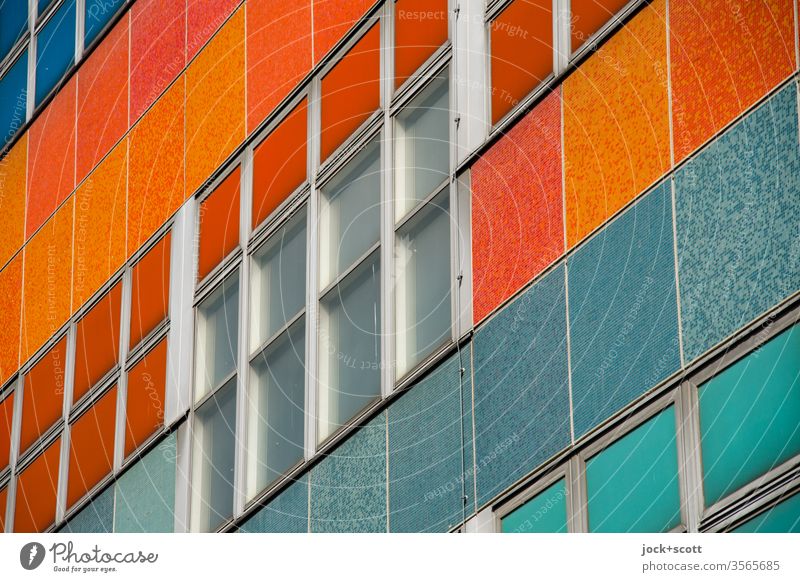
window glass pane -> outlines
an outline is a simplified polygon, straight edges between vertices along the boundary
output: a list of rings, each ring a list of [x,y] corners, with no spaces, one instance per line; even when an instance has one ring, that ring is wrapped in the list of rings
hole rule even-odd
[[[627,4],[629,0],[585,0],[581,1],[572,1],[570,5],[571,11],[570,29],[572,39],[571,43],[572,51],[576,51],[587,40]]]
[[[381,190],[380,147],[377,142],[373,142],[341,171],[330,183],[324,187],[320,212],[320,227],[321,283],[323,287],[351,265],[379,240],[380,232],[380,204]]]
[[[380,270],[377,251],[325,296],[321,302],[320,329],[319,437],[322,441],[380,395]]]
[[[36,48],[37,52],[36,69],[35,103],[37,107],[62,78],[74,61],[75,47],[76,18],[75,11],[75,0],[66,0],[46,23],[37,36]]]
[[[448,38],[448,0],[399,0],[394,4],[395,22],[394,30],[395,38],[395,88],[400,87],[404,81],[410,77]]]
[[[13,419],[14,397],[13,392],[5,397],[0,403],[0,473],[8,466],[10,461],[10,455],[11,433]],[[0,514],[2,514],[2,507],[0,507]]]
[[[396,256],[397,278],[396,294],[397,326],[397,361],[399,375],[404,374],[450,338],[451,322],[450,237],[449,192],[445,190],[398,231]]]
[[[121,311],[121,284],[117,283],[76,325],[76,354],[75,377],[72,403],[76,403],[83,396],[108,372],[117,365],[119,357],[120,323]]]
[[[305,352],[305,322],[303,317],[254,360],[249,397],[248,452],[249,459],[248,476],[248,497],[255,495],[304,458]]]
[[[49,447],[21,472],[18,478],[16,493],[13,531],[27,533],[42,532],[55,522],[61,441],[59,437]]]
[[[780,334],[699,388],[699,402],[705,502],[709,506],[796,455],[800,452],[800,326],[795,326]]]
[[[225,282],[198,306],[198,321],[196,359],[196,400],[221,384],[236,369],[236,357],[238,345],[238,275],[236,274],[223,281]]]
[[[199,255],[198,278],[202,280],[207,275],[226,257],[239,245],[240,168],[236,168],[229,176],[222,181],[210,195],[201,202],[199,213]]]
[[[396,167],[396,216],[398,220],[429,195],[448,178],[450,158],[448,82],[446,78],[439,78],[418,97],[407,106],[397,118]]]
[[[84,46],[88,47],[97,36],[112,19],[124,2],[126,0],[85,0],[84,41]]]
[[[156,346],[131,368],[128,374],[126,414],[126,436],[124,453],[126,457],[142,444],[164,424],[164,409],[166,378],[167,342],[165,337]]]
[[[566,486],[563,478],[526,502],[501,520],[501,532],[506,533],[567,533],[566,494]]]
[[[131,315],[130,348],[135,346],[167,317],[169,298],[170,250],[171,233],[167,232],[165,236],[148,251],[134,266],[131,273]]]
[[[66,360],[66,338],[62,338],[50,351],[39,360],[25,377],[23,394],[21,428],[19,450],[20,454],[24,453],[37,439],[62,417],[63,411],[64,379]]]
[[[251,349],[256,349],[270,338],[304,307],[306,286],[306,215],[303,211],[296,216],[285,226],[275,233],[267,244],[255,254],[253,264],[252,287],[253,307],[251,333]]]
[[[589,532],[621,533],[626,532],[653,533],[669,531],[681,524],[675,414],[671,406],[626,435],[586,462],[586,473],[589,525]]]
[[[762,513],[753,519],[747,522],[733,531],[735,533],[800,533],[800,493],[795,495]]]
[[[12,138],[24,124],[26,120],[28,60],[28,53],[27,48],[0,79],[0,102],[3,106],[0,110],[0,148],[10,142]]]
[[[194,431],[193,478],[193,492],[192,515],[193,529],[197,531],[214,531],[226,520],[231,517],[233,511],[236,397],[236,378],[233,378],[196,411]]]
[[[0,4],[0,62],[4,59],[11,49],[28,29],[28,0],[3,0]]]

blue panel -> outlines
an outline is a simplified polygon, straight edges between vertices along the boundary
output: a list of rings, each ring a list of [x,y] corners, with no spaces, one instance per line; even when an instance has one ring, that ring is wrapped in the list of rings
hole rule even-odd
[[[173,432],[120,477],[116,484],[117,492],[115,524],[115,532],[137,533],[170,532],[174,531],[174,517],[176,466],[176,434]]]
[[[84,14],[85,14],[84,29],[84,46],[88,47],[97,36],[116,14],[124,3],[125,0],[86,0]]]
[[[792,497],[780,503],[734,530],[734,533],[800,533],[800,494],[797,494]]]
[[[676,174],[676,202],[683,343],[687,362],[695,358],[800,288],[800,263],[798,259],[797,226],[800,213],[800,156],[798,144],[796,89],[793,82],[704,150]]]
[[[67,0],[53,15],[47,22],[37,36],[36,82],[35,97],[36,106],[45,98],[64,76],[74,61],[76,22],[75,0]]]
[[[107,488],[96,498],[63,526],[59,530],[60,533],[109,533],[113,531],[114,493],[114,487],[112,486]]]
[[[462,379],[458,354],[444,362],[388,409],[390,531],[395,532],[444,532],[461,523],[465,515],[463,497],[465,492],[474,508],[471,474],[473,459],[471,440],[472,435],[469,360],[469,349],[461,351],[465,370],[463,377],[463,404],[461,394]],[[465,412],[462,423],[462,405]],[[473,512],[467,509],[467,518]]]
[[[475,433],[477,496],[479,506],[498,494],[570,443],[569,403],[566,334],[565,274],[563,266],[558,266],[519,298],[496,315],[477,331],[474,342]]]
[[[16,43],[28,29],[28,0],[2,0],[0,3],[0,61],[2,61]]]
[[[28,53],[26,49],[17,60],[0,80],[0,148],[8,143],[24,124],[26,119]]]
[[[575,438],[581,436],[679,368],[680,362],[670,186],[666,183],[658,186],[579,249],[568,261],[571,355]]]
[[[53,4],[54,0],[38,0],[38,15],[42,15],[47,8],[52,4]]]
[[[366,425],[361,427],[311,471],[311,532],[385,532],[387,527],[386,510],[387,495],[386,488],[386,414],[381,414]]]
[[[244,533],[304,533],[308,531],[308,475],[304,475],[283,491],[244,523],[238,530]]]

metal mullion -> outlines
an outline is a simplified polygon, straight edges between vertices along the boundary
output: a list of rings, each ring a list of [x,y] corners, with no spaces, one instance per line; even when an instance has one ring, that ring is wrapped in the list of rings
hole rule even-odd
[[[222,283],[240,267],[243,262],[244,253],[242,247],[239,245],[227,256],[201,281],[197,283],[194,294],[193,307],[196,308],[209,296],[215,292]]]
[[[436,51],[409,79],[404,82],[391,99],[387,108],[393,117],[429,86],[432,81],[441,75],[442,71],[446,70],[452,61],[453,47],[449,40],[439,47]]]
[[[585,473],[585,463],[580,454],[569,459],[567,472],[568,480],[567,495],[569,503],[568,508],[568,531],[571,533],[579,533],[588,532],[588,500]]]
[[[63,411],[64,427],[61,440],[61,449],[57,490],[57,499],[55,523],[60,522],[63,518],[66,508],[66,502],[69,456],[70,434],[70,425],[67,421],[72,400],[74,383],[74,373],[76,362],[76,324],[72,323],[67,332],[67,349],[64,382],[64,390]]]
[[[396,232],[400,230],[408,223],[429,206],[432,201],[442,192],[446,189],[449,188],[452,180],[452,175],[451,175],[440,183],[436,188],[415,206],[411,209],[400,219],[394,225],[394,231]]]
[[[371,245],[364,253],[355,260],[343,271],[338,275],[324,288],[318,293],[318,299],[321,300],[332,291],[346,280],[350,274],[354,272],[378,250],[381,246],[381,241],[379,240]]]
[[[55,0],[46,8],[42,14],[38,14],[38,4],[37,0],[33,0],[32,4],[35,4],[36,8],[36,12],[35,21],[32,21],[32,27],[34,34],[38,34],[41,30],[49,21],[53,16],[53,15],[67,0]],[[77,9],[77,3],[76,5],[76,11]]]
[[[686,380],[678,387],[677,402],[681,416],[679,418],[678,433],[682,447],[679,451],[679,469],[682,480],[682,491],[684,498],[685,524],[688,532],[693,533],[698,532],[703,512],[704,500],[699,422],[699,411],[696,387]]]
[[[17,463],[19,455],[19,443],[21,428],[23,380],[22,376],[18,375],[13,381],[15,384],[12,393],[15,399],[13,409],[11,436],[10,442],[9,463],[9,479],[7,487],[7,504],[6,508],[0,508],[4,512],[4,531],[7,532],[13,531],[13,526],[14,510],[16,502]]]
[[[85,22],[85,0],[75,0],[76,20],[75,48],[74,61],[74,66],[81,62],[81,59],[85,48],[84,44]]]
[[[249,352],[248,361],[251,365],[255,359],[263,353],[303,316],[305,315],[305,305],[301,309],[290,318],[286,322],[265,341],[260,344],[255,350]]]
[[[394,82],[394,52],[393,48],[394,28],[393,15],[394,2],[386,2],[384,6],[381,28],[382,45],[381,58],[381,101],[383,112],[383,132],[381,136],[381,158],[380,162],[382,181],[380,197],[381,201],[380,252],[380,280],[379,290],[380,312],[380,358],[383,365],[379,365],[380,375],[380,393],[382,398],[386,398],[394,389],[396,371],[395,332],[395,278],[394,251],[395,247],[394,210],[395,195],[394,188],[394,127],[390,107]]]
[[[125,269],[121,283],[122,287],[121,292],[122,297],[121,306],[119,332],[120,333],[118,358],[120,371],[117,387],[117,402],[116,417],[115,446],[113,458],[113,470],[117,471],[121,466],[124,456],[126,428],[127,400],[127,384],[128,374],[126,373],[130,334],[131,295],[132,290],[130,269]]]
[[[246,253],[251,256],[258,252],[263,246],[268,244],[271,237],[288,224],[297,213],[302,211],[306,205],[310,196],[310,184],[307,179],[303,184],[293,191],[273,212],[270,218],[266,219],[252,231],[250,239],[247,245]]]
[[[336,176],[339,170],[343,168],[379,135],[383,127],[383,111],[379,110],[372,113],[367,121],[348,137],[316,170],[316,186],[318,190],[324,189],[329,181]]]
[[[206,404],[210,400],[225,386],[238,375],[236,367],[231,371],[216,385],[200,398],[193,403],[190,411],[195,412]]]
[[[8,71],[16,62],[19,57],[24,53],[30,42],[30,34],[28,30],[14,44],[6,55],[6,56],[0,59],[0,78],[3,78]]]

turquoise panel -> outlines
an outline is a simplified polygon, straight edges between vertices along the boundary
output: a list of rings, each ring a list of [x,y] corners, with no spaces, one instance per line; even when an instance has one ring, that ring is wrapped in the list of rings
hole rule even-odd
[[[796,495],[782,502],[754,518],[733,531],[735,533],[800,533],[800,495]]]
[[[797,218],[800,214],[800,154],[798,143],[796,90],[793,82],[711,144],[676,173],[676,208],[683,344],[687,362],[692,360],[800,288],[800,253]]]
[[[501,524],[501,532],[506,533],[567,533],[566,489],[565,480],[561,479],[534,497],[502,519]]]
[[[308,531],[308,477],[304,475],[277,496],[240,526],[239,532],[246,533],[304,533]]]
[[[469,347],[462,350],[462,360],[465,371],[463,378],[460,372],[461,365],[458,354],[451,357],[399,399],[388,409],[390,531],[395,532],[447,532],[473,513],[472,454],[471,390],[469,366]],[[466,509],[463,498],[465,492],[470,502]]]
[[[666,183],[657,187],[577,250],[568,260],[571,355],[574,422],[577,439],[678,369],[680,365],[674,250],[670,184]]]
[[[116,485],[117,493],[115,523],[115,531],[136,533],[143,532],[174,532],[174,517],[176,466],[176,434],[173,432],[120,477]]]
[[[655,533],[668,531],[681,524],[675,413],[673,407],[669,407],[586,462],[586,474],[589,528],[591,532],[616,532]]]
[[[699,388],[700,420],[705,502],[709,506],[790,458],[800,453],[800,326],[796,326],[780,334]]]
[[[364,426],[360,428],[311,470],[311,532],[385,532],[387,528],[386,506],[387,502],[386,479],[386,415],[382,413]]]
[[[563,266],[558,266],[516,300],[494,316],[476,332],[474,343],[474,368],[476,475],[478,505],[482,505],[570,444],[570,424],[566,332],[565,278]]]
[[[60,528],[59,533],[108,533],[112,532],[114,516],[114,486],[107,488],[98,496],[94,499],[83,509]]]

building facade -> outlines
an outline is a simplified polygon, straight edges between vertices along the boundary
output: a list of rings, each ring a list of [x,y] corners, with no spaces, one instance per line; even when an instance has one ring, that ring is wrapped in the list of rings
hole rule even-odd
[[[0,7],[0,530],[8,532],[450,532],[541,532],[800,531],[800,128],[798,124],[798,12],[796,0],[326,0],[7,0]]]

